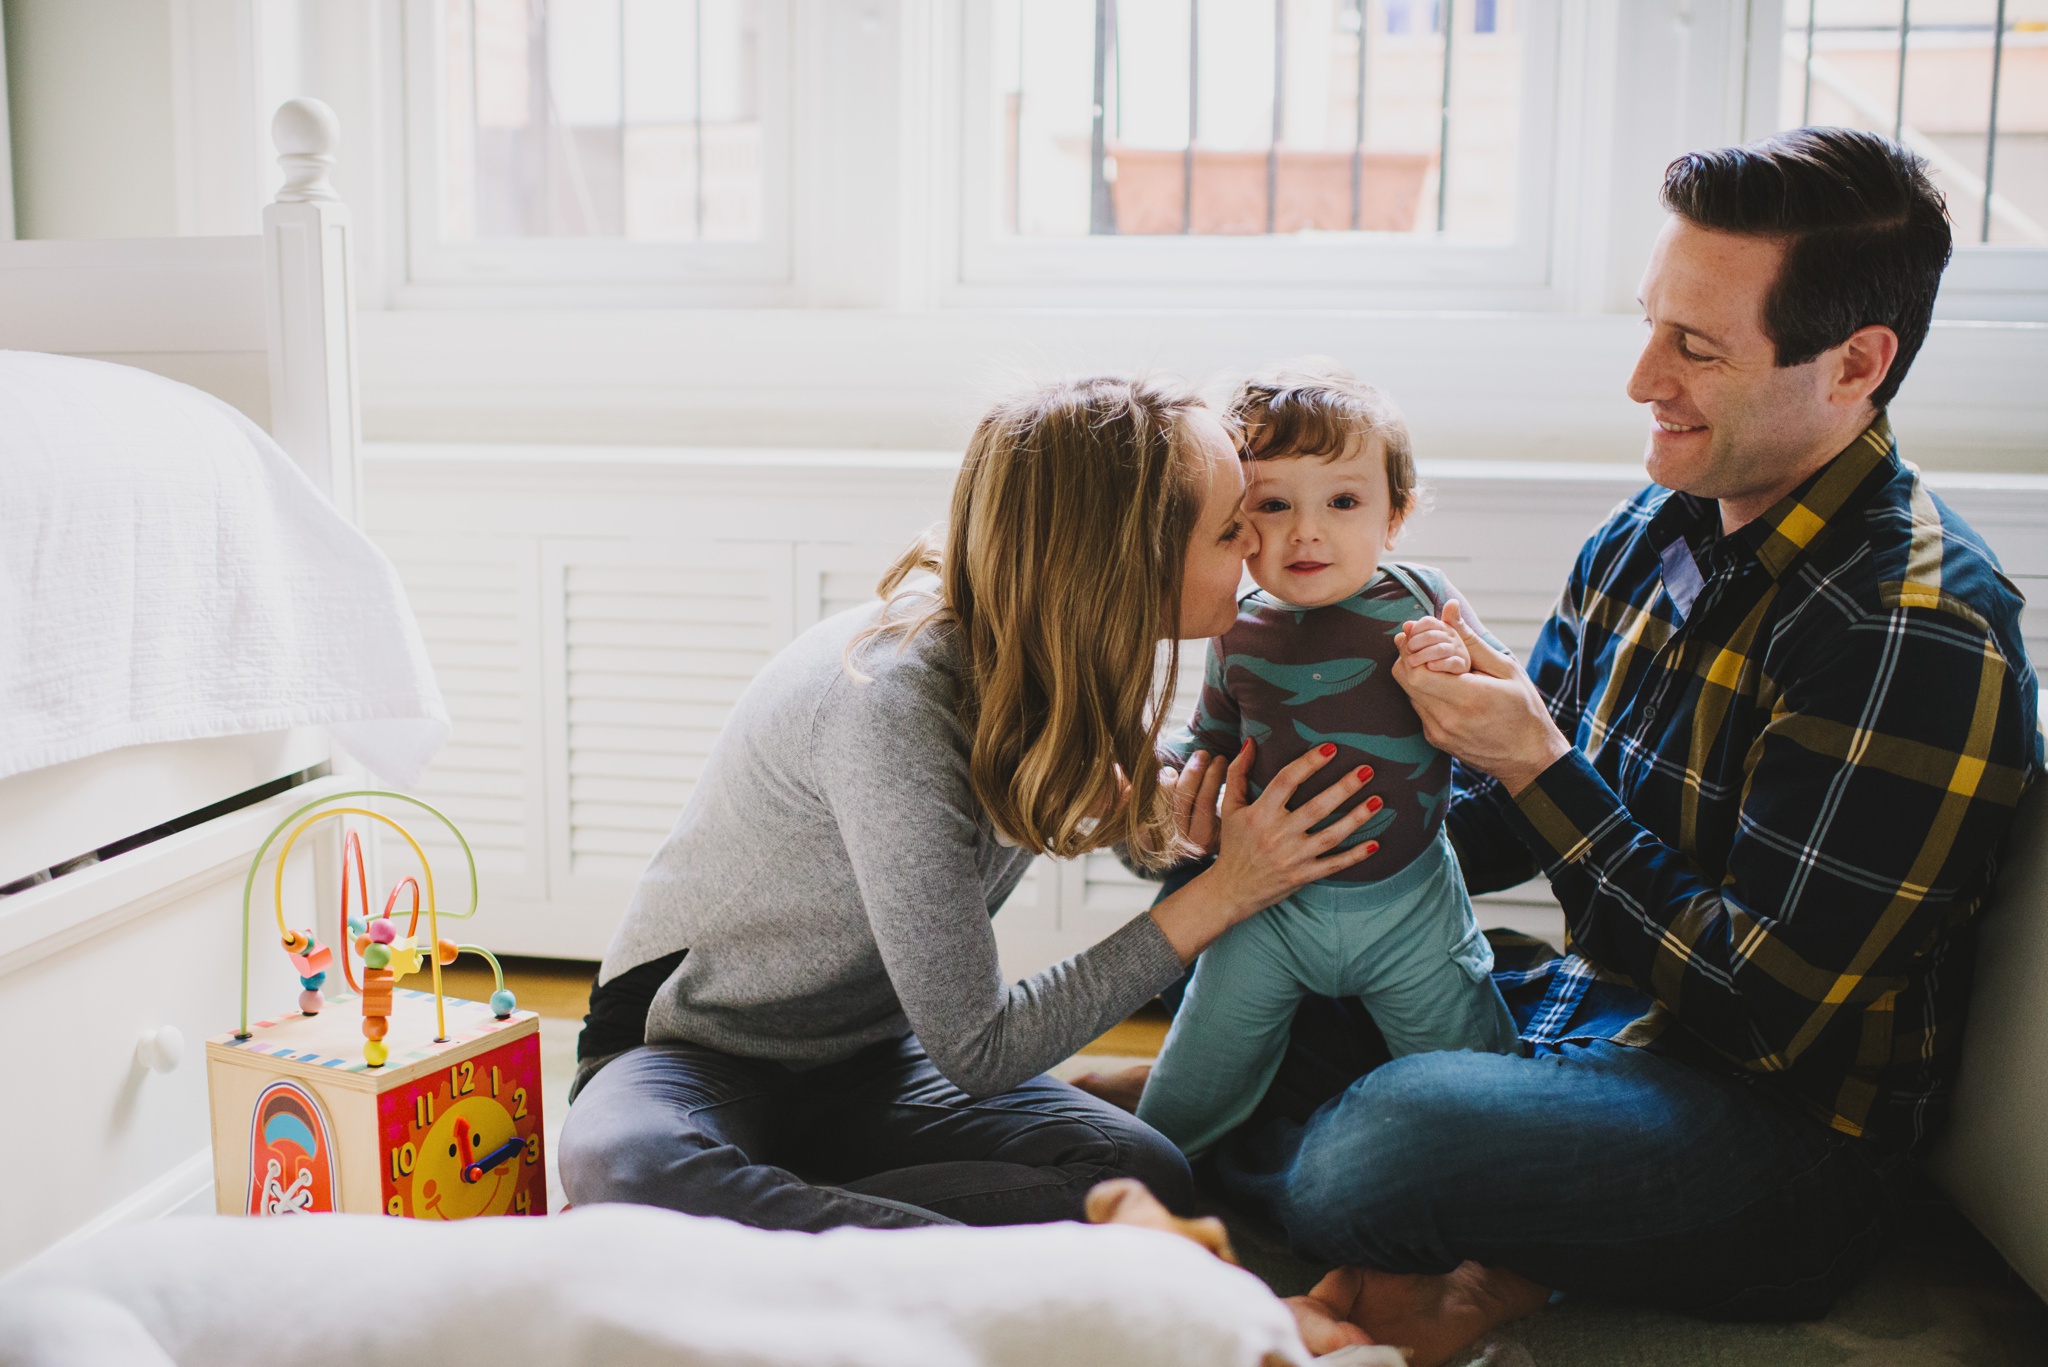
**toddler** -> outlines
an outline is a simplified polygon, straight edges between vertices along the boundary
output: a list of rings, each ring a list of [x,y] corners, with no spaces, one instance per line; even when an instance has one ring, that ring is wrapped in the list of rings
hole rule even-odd
[[[1402,623],[1439,616],[1454,599],[1468,625],[1478,620],[1440,572],[1383,559],[1417,496],[1406,423],[1380,393],[1337,367],[1275,371],[1246,382],[1231,401],[1249,464],[1245,506],[1261,542],[1248,567],[1259,588],[1243,597],[1235,625],[1210,644],[1203,692],[1190,728],[1163,747],[1162,761],[1180,767],[1197,751],[1233,757],[1247,739],[1258,745],[1249,790],[1253,799],[1276,772],[1313,747],[1336,746],[1336,756],[1301,787],[1297,807],[1358,766],[1374,771],[1369,787],[1329,821],[1362,801],[1375,814],[1345,842],[1376,841],[1375,854],[1299,891],[1228,932],[1202,955],[1137,1112],[1193,1156],[1249,1116],[1279,1067],[1297,1003],[1304,994],[1362,997],[1395,1056],[1440,1048],[1511,1052],[1516,1036],[1443,825],[1451,761],[1425,740],[1419,718],[1391,673]],[[1470,665],[1457,634],[1428,621],[1413,644],[1434,644],[1428,668],[1458,673]]]

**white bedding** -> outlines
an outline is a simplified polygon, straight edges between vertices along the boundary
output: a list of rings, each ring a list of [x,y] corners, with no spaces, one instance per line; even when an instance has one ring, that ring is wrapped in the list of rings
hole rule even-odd
[[[410,786],[448,737],[448,719],[419,631],[394,570],[375,545],[340,516],[267,434],[234,408],[193,388],[130,367],[38,353],[0,351],[0,778],[126,746],[325,726],[336,741],[385,781]]]
[[[549,1219],[480,1219],[450,1225],[360,1216],[177,1219],[112,1231],[39,1260],[0,1283],[0,1363],[8,1367],[513,1367],[685,1365],[691,1367],[1244,1367],[1309,1361],[1285,1307],[1256,1280],[1177,1236],[1129,1227],[1064,1224],[1006,1229],[842,1230],[820,1235],[770,1232],[648,1208],[600,1205]]]

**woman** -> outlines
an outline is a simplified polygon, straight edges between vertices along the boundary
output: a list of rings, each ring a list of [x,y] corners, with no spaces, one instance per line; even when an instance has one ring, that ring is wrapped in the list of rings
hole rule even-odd
[[[882,583],[883,604],[822,622],[781,653],[745,690],[670,838],[652,860],[604,963],[581,1044],[578,1091],[561,1140],[561,1177],[572,1202],[635,1201],[775,1228],[1015,1223],[1080,1217],[1085,1191],[1104,1178],[1136,1176],[1174,1205],[1188,1194],[1187,1165],[1170,1143],[1123,1112],[1041,1074],[1173,983],[1208,942],[1296,888],[1366,856],[1337,846],[1366,816],[1362,805],[1321,833],[1309,830],[1361,787],[1355,773],[1292,813],[1287,799],[1328,757],[1314,752],[1280,774],[1255,803],[1245,801],[1246,758],[1177,780],[1153,760],[1162,700],[1153,664],[1160,639],[1213,636],[1232,623],[1242,561],[1256,545],[1239,512],[1244,483],[1229,433],[1192,393],[1160,382],[1101,378],[1053,385],[996,407],[975,431],[956,486],[944,555],[914,549]],[[1093,948],[1016,985],[1002,981],[990,920],[1036,853],[1069,857],[1119,843],[1148,865],[1171,863],[1187,834],[1204,843],[1221,820],[1221,855],[1209,870]],[[936,593],[905,588],[906,575],[924,567],[940,575]]]

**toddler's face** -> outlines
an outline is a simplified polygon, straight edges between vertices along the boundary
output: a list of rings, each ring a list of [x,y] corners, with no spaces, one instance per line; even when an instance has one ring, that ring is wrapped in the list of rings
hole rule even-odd
[[[1246,511],[1258,533],[1259,549],[1248,562],[1251,575],[1266,592],[1296,607],[1318,607],[1341,601],[1360,590],[1376,574],[1382,554],[1390,548],[1401,519],[1393,514],[1381,442],[1375,440],[1332,461],[1310,456],[1247,462]]]

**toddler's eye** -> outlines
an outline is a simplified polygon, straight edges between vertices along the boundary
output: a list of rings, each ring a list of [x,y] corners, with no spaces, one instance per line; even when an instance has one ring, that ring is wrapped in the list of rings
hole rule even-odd
[[[1332,498],[1330,506],[1340,510],[1348,510],[1359,506],[1359,501],[1354,495],[1344,494]]]
[[[1286,511],[1289,505],[1283,500],[1277,499],[1269,499],[1260,503],[1256,510],[1263,513],[1276,513]]]

